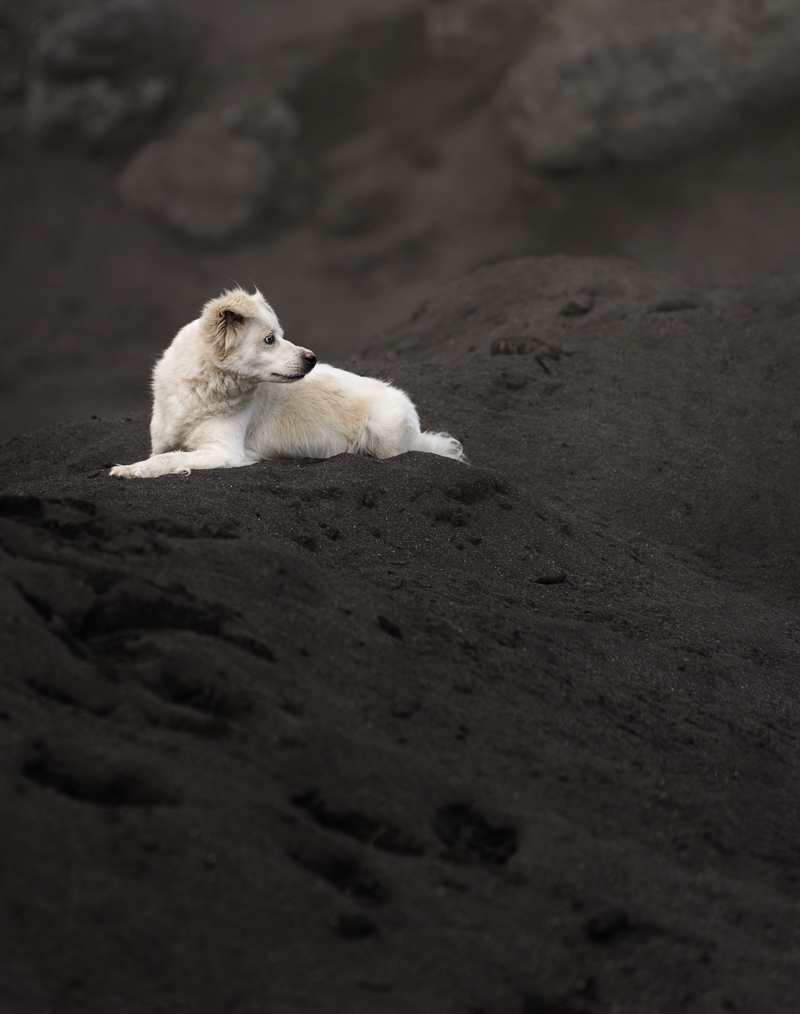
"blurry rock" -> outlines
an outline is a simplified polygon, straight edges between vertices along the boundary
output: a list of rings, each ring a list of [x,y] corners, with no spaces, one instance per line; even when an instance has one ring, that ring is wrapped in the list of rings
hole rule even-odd
[[[367,231],[384,225],[395,217],[400,208],[407,189],[408,173],[403,166],[389,162],[368,166],[353,176],[348,175],[340,177],[329,184],[319,206],[319,219],[324,228],[333,233],[347,234]]]
[[[569,317],[575,317],[582,316],[591,311],[594,306],[594,297],[592,293],[584,290],[570,294],[559,311],[562,316]]]
[[[263,140],[237,132],[231,114],[218,117],[200,115],[190,120],[173,136],[149,144],[136,154],[120,176],[119,187],[123,199],[132,207],[152,214],[187,237],[202,240],[223,240],[235,234],[247,226],[262,207],[275,176],[277,160]]]
[[[382,132],[369,132],[357,136],[338,146],[328,153],[322,164],[323,180],[318,208],[318,222],[331,233],[350,234],[369,231],[386,224],[397,216],[407,195],[410,179],[410,169],[406,160],[392,149],[387,137]]]
[[[555,8],[549,30],[535,38],[526,56],[509,73],[498,98],[509,129],[529,164],[544,169],[573,169],[612,160],[648,160],[691,145],[733,120],[743,106],[782,97],[800,89],[800,5],[794,0],[769,0],[755,5],[739,0],[698,0],[692,3],[666,5],[657,0],[612,0],[600,6],[590,0],[566,0]]]
[[[520,31],[533,12],[542,5],[541,0],[427,0],[424,11],[426,36],[429,48],[434,57],[450,62],[466,63],[505,46],[515,32]]]
[[[170,81],[162,77],[145,78],[122,89],[105,77],[94,77],[85,82],[57,84],[42,78],[34,79],[29,87],[26,104],[26,130],[32,136],[45,137],[62,134],[92,145],[115,140],[123,129],[150,118],[161,109],[171,91]]]
[[[28,133],[36,137],[47,138],[59,136],[92,145],[114,142],[150,120],[161,110],[174,88],[176,73],[173,40],[166,20],[157,7],[146,0],[109,0],[102,5],[65,16],[39,37],[33,53],[31,73],[26,98],[25,125]]]
[[[140,66],[163,54],[166,38],[166,24],[163,16],[155,5],[145,0],[110,0],[99,6],[65,16],[39,38],[34,53],[35,68],[53,80],[72,80],[88,78],[100,74],[114,74],[132,66]]]
[[[276,153],[285,152],[295,140],[300,130],[300,122],[298,116],[290,106],[281,99],[276,99],[263,110],[260,118],[259,129],[267,145]]]
[[[226,106],[217,114],[221,122],[227,129],[256,138],[262,142],[277,156],[285,154],[294,141],[300,129],[300,122],[294,110],[279,96],[265,102],[258,100]]]

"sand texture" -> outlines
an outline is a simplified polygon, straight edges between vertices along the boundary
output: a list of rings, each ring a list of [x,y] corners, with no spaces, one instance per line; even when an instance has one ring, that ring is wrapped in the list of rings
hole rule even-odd
[[[464,441],[471,465],[419,453],[382,461],[343,455],[128,482],[108,478],[108,464],[136,460],[148,450],[147,416],[65,422],[12,440],[0,450],[0,563],[3,677],[0,687],[0,866],[4,879],[0,1004],[4,1014],[181,1011],[193,1014],[665,1014],[737,1011],[790,1014],[800,1005],[797,905],[800,899],[797,592],[800,555],[797,281],[741,292],[699,292],[613,259],[533,258],[486,268],[442,291],[356,365],[360,371],[394,379],[414,397],[427,428],[447,428]]]

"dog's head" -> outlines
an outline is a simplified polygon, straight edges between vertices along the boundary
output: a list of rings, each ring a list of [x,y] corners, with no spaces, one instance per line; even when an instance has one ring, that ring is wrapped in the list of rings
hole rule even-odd
[[[225,370],[261,382],[293,383],[299,380],[312,370],[317,360],[314,354],[285,340],[277,316],[259,291],[249,294],[240,287],[226,292],[205,305],[201,319],[206,339],[212,347],[216,359]]]

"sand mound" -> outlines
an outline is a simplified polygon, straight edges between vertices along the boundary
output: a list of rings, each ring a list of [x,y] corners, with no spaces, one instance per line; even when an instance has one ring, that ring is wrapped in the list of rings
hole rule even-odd
[[[439,1011],[490,1014],[795,1010],[800,992],[794,964],[798,888],[797,621],[797,288],[791,283],[743,296],[693,293],[620,262],[554,259],[496,265],[446,289],[359,367],[399,381],[417,401],[425,426],[446,427],[464,440],[472,465],[416,453],[383,462],[344,455],[327,461],[286,461],[137,482],[110,481],[107,464],[137,459],[148,448],[145,417],[64,423],[9,442],[0,453],[3,676],[1,705],[2,870],[8,870],[2,1010],[258,1012],[265,1014]]]

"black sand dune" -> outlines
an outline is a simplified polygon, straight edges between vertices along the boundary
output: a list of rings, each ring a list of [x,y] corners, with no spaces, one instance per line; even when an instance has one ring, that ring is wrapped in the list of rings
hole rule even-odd
[[[62,423],[11,441],[0,452],[3,674],[0,724],[4,897],[2,1012],[256,1014],[597,1014],[797,1010],[800,882],[798,728],[800,509],[799,284],[795,279],[743,293],[693,291],[620,261],[553,258],[499,264],[449,287],[375,347],[358,368],[394,379],[414,396],[426,425],[463,438],[471,465],[416,453],[383,462],[344,456],[325,461],[285,461],[136,482],[110,481],[107,465],[139,459],[148,449],[146,417]]]

